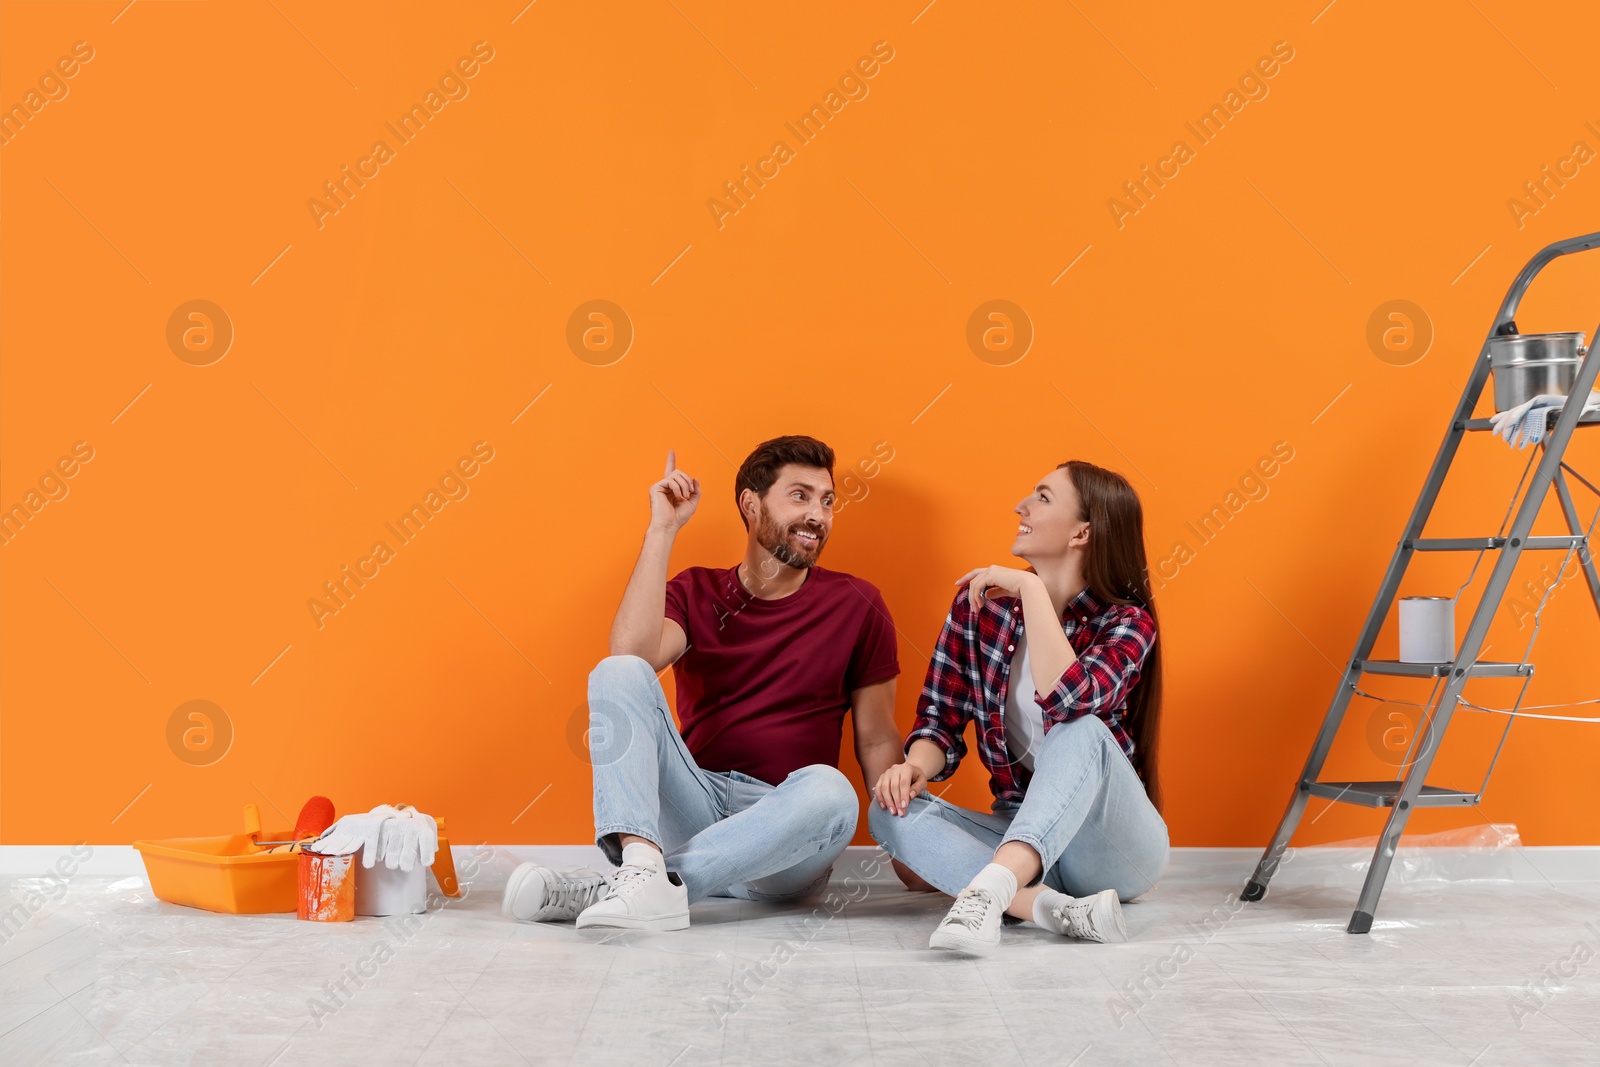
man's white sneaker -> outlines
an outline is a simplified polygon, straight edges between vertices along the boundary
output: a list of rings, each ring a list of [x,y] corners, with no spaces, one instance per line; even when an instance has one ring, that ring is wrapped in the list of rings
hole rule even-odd
[[[969,887],[963,889],[946,915],[930,937],[929,948],[975,953],[989,950],[998,946],[1004,909],[988,890]]]
[[[609,888],[602,898],[578,914],[577,928],[615,928],[651,931],[687,930],[689,923],[687,889],[680,881],[675,883],[667,871],[660,853],[643,845],[630,845],[625,849],[624,864],[613,873]]]
[[[602,898],[608,885],[607,877],[590,869],[574,866],[558,870],[535,863],[523,863],[512,872],[503,895],[502,912],[506,917],[521,921],[545,922],[575,919],[583,910]]]
[[[1113,889],[1107,889],[1089,897],[1075,898],[1064,895],[1064,901],[1050,908],[1050,914],[1059,924],[1061,933],[1067,936],[1104,943],[1127,941],[1127,936],[1118,893]]]

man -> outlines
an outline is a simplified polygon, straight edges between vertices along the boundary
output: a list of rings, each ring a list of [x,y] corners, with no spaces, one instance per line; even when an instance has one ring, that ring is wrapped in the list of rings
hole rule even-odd
[[[811,437],[787,436],[763,442],[744,460],[735,482],[736,503],[748,534],[743,561],[728,568],[689,567],[667,581],[672,542],[699,505],[700,487],[668,454],[665,476],[650,488],[651,523],[610,632],[609,655],[589,676],[590,746],[597,844],[618,869],[608,875],[585,869],[523,864],[512,873],[503,899],[503,914],[523,921],[577,920],[577,926],[679,931],[689,925],[689,904],[713,894],[755,900],[787,900],[821,889],[854,833],[859,809],[856,793],[838,768],[844,712],[853,714],[856,755],[868,787],[901,758],[901,740],[893,716],[895,678],[899,671],[894,626],[880,593],[868,582],[816,565],[834,523],[833,450]],[[657,674],[673,664],[682,733],[675,727]]]

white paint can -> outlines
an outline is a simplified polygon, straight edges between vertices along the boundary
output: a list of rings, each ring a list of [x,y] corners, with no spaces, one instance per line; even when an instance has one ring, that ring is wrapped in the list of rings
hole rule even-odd
[[[1455,625],[1455,598],[1428,596],[1401,597],[1399,604],[1399,661],[1410,663],[1434,663],[1451,661],[1456,657]]]
[[[380,861],[370,868],[355,864],[354,910],[356,915],[371,916],[385,916],[426,913],[427,868],[418,865],[408,872],[397,869],[389,869]]]

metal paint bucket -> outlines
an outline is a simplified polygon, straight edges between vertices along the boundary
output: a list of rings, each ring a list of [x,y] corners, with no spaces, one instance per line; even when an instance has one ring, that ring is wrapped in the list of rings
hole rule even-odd
[[[299,855],[298,882],[296,896],[296,914],[299,919],[326,922],[349,921],[354,919],[355,887],[354,854],[328,856],[303,850]]]
[[[1402,597],[1399,602],[1399,661],[1409,663],[1435,663],[1452,661],[1456,657],[1455,626],[1455,598],[1424,596]]]
[[[1542,394],[1570,395],[1586,351],[1583,332],[1562,332],[1543,334],[1511,334],[1492,337],[1488,344],[1493,375],[1496,412],[1506,411]]]

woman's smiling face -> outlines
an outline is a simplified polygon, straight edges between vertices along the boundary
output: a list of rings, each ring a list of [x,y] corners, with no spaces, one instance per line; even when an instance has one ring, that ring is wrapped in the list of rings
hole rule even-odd
[[[1031,494],[1013,508],[1020,519],[1012,549],[1014,555],[1032,560],[1065,556],[1074,547],[1080,548],[1087,544],[1089,524],[1080,518],[1082,504],[1066,468],[1056,468],[1040,480]]]

